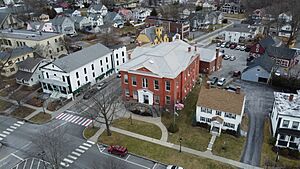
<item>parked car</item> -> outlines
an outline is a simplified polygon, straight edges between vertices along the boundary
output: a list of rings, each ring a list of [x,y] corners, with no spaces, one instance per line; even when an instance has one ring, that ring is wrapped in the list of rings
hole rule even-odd
[[[211,81],[211,85],[215,85],[218,81],[218,78],[217,77],[213,77]]]
[[[230,59],[230,56],[226,54],[225,54],[223,58],[225,59],[223,60],[227,60]]]
[[[221,43],[217,43],[216,46],[216,47],[220,47],[221,45]]]
[[[84,94],[83,99],[87,100],[88,99],[90,98],[97,93],[97,89],[92,89],[90,90],[89,90]]]
[[[222,48],[224,48],[226,46],[226,42],[224,42],[219,46]]]
[[[240,50],[243,51],[247,48],[246,47],[242,45],[241,47],[240,45]]]
[[[230,46],[230,49],[234,49],[238,46],[237,45],[236,43],[232,43]]]
[[[226,79],[224,78],[220,78],[217,83],[218,86],[222,86],[226,83]]]
[[[226,48],[229,48],[231,44],[230,42],[227,42],[225,45]]]
[[[254,60],[254,57],[252,56],[248,56],[246,60],[248,61],[246,62],[250,62]]]
[[[241,76],[241,71],[234,71],[233,76],[233,77],[237,77]]]
[[[226,83],[226,79],[224,78],[223,78],[219,79],[219,81],[217,83],[218,86],[222,86]]]
[[[101,82],[101,83],[97,85],[97,89],[100,90],[101,90],[107,86],[107,82],[105,81]]]
[[[232,61],[236,60],[236,57],[234,56],[230,56],[230,61]]]
[[[224,88],[228,91],[232,91],[232,92],[236,91],[237,87],[232,85],[229,85]]]
[[[238,44],[235,48],[235,50],[240,50],[241,46],[239,45]]]
[[[246,46],[245,51],[248,52],[251,50],[251,46]]]
[[[122,146],[116,145],[111,145],[113,146],[109,146],[108,151],[109,153],[121,156],[122,157],[126,156],[128,153],[128,152],[127,148]]]
[[[166,169],[183,169],[183,167],[172,165],[168,165]]]

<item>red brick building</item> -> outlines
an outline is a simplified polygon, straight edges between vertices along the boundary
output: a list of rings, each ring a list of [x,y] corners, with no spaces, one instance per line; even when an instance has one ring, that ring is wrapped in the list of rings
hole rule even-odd
[[[204,48],[200,48],[199,50],[200,54],[200,69],[199,67],[200,73],[209,74],[213,73],[211,72],[218,71],[222,66],[222,57],[220,52],[219,49],[216,49],[216,51],[209,49]]]
[[[120,70],[122,82],[123,96],[129,99],[134,99],[141,103],[152,105],[159,105],[160,107],[173,106],[176,101],[182,101],[195,85],[197,79],[199,75],[199,53],[196,47],[193,47],[186,43],[180,40],[167,43],[162,43],[158,45],[150,47],[139,47],[134,50],[129,61],[121,66]]]

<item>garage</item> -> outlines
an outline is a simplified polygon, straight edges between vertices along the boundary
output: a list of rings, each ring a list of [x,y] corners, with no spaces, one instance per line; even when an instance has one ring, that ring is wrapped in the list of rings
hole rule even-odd
[[[268,78],[260,77],[258,77],[258,82],[265,83],[269,82],[268,81]]]

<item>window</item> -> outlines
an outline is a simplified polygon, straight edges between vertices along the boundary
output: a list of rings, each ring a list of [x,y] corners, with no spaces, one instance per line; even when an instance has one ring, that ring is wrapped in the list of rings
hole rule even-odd
[[[94,65],[92,63],[91,68],[93,71],[94,69]]]
[[[116,59],[118,59],[118,54],[116,54]]]
[[[46,77],[49,78],[49,75],[46,71]]]
[[[207,108],[206,111],[206,113],[212,114],[212,109]]]
[[[63,45],[62,47],[61,45],[61,51],[65,50],[64,49]]]
[[[216,115],[222,116],[222,112],[220,111],[216,111]]]
[[[170,96],[166,96],[165,100],[166,99],[165,101],[166,105],[170,105],[171,101],[171,97]]]
[[[55,39],[55,42],[57,42],[57,39]]]
[[[209,123],[211,122],[211,119],[210,118],[206,118],[206,122]]]
[[[53,53],[51,52],[53,51],[49,50],[49,54]]]
[[[122,59],[123,63],[125,63],[125,58]]]
[[[292,128],[294,129],[298,129],[299,123],[300,122],[295,122],[295,120],[292,124]]]
[[[80,84],[80,81],[79,80],[77,82],[79,88]]]
[[[25,58],[25,57],[23,56],[22,58],[24,62]]]
[[[95,72],[92,73],[93,77],[95,77]]]
[[[170,81],[166,81],[165,84],[166,86],[165,87],[166,91],[170,91]]]
[[[108,63],[108,57],[106,57],[106,63]]]
[[[124,74],[124,83],[127,84],[128,82],[128,75],[126,74]]]
[[[280,140],[285,140],[285,135],[280,135],[280,139],[279,137]]]
[[[130,96],[129,90],[127,89],[125,89],[125,96],[128,96],[126,97]]]
[[[295,141],[295,137],[293,136],[290,137],[290,142],[294,142]]]
[[[131,78],[132,82],[132,86],[136,86],[137,85],[136,78],[137,77],[133,76]]]
[[[160,102],[160,97],[158,95],[154,95],[154,104],[159,104]]]
[[[119,61],[116,61],[117,66],[119,66]]]
[[[79,78],[79,74],[80,73],[76,72],[76,78]]]
[[[101,72],[103,73],[103,68],[101,68]]]
[[[57,52],[59,52],[59,48],[57,48]]]
[[[56,77],[56,74],[53,75]]]
[[[122,51],[122,56],[124,56],[124,51]]]
[[[159,90],[159,81],[158,80],[154,80],[154,88],[155,90]]]
[[[289,125],[289,121],[287,120],[283,120],[282,128],[283,127],[288,127]]]
[[[85,79],[87,83],[88,80],[88,77],[86,75]]]
[[[205,117],[200,116],[200,121],[204,121],[205,123]]]
[[[236,115],[229,113],[225,112],[225,117],[229,118],[236,119]]]
[[[84,70],[85,75],[87,72],[85,67]]]
[[[133,99],[137,99],[138,95],[138,93],[135,89],[133,92]]]
[[[231,124],[231,123],[224,122],[224,126],[226,126],[226,127],[234,129],[235,128],[235,124]]]
[[[15,68],[10,68],[10,72],[14,72],[15,70]]]
[[[62,76],[63,82],[65,82],[65,78],[66,77]]]
[[[109,65],[106,65],[108,71],[109,68]]]
[[[50,42],[48,41],[47,40],[47,44],[50,45]]]
[[[100,64],[102,67],[103,62],[102,64],[102,60],[100,60]]]
[[[148,86],[148,82],[147,78],[143,78],[142,81],[142,86],[143,88],[147,88]]]

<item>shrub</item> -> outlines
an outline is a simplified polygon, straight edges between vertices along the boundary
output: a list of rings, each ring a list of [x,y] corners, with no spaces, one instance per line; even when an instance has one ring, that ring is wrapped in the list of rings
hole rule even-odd
[[[300,159],[300,152],[297,150],[289,150],[289,156],[292,158]]]
[[[168,127],[168,131],[172,133],[175,133],[179,131],[179,129],[178,125],[174,124],[176,125],[172,124]]]

